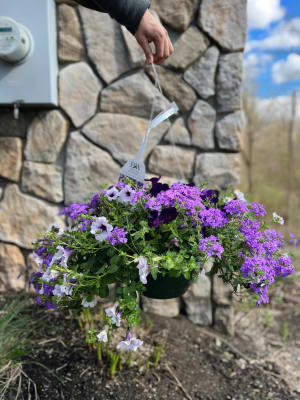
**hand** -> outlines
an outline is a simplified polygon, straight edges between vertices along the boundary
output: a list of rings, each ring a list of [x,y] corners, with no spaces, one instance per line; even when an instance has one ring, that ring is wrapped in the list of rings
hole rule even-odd
[[[165,28],[159,23],[155,17],[154,18],[148,9],[146,11],[141,21],[135,34],[135,38],[144,51],[146,58],[147,64],[152,64],[153,62],[157,64],[162,64],[174,51],[173,47],[167,32]],[[152,50],[149,43],[154,42],[155,48],[155,53],[153,56]]]

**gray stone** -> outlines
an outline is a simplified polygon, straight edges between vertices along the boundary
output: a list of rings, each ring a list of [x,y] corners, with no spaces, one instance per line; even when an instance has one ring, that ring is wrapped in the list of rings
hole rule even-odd
[[[183,112],[189,112],[195,103],[197,99],[196,93],[194,91],[182,78],[182,75],[171,71],[166,69],[162,67],[157,66],[156,68],[163,93],[171,101],[175,101],[179,108]],[[149,69],[149,74],[154,81],[154,74],[152,69]]]
[[[183,71],[199,57],[203,54],[209,45],[209,40],[196,26],[192,26],[185,31],[175,43],[174,46],[174,52],[164,63],[165,66]]]
[[[72,64],[62,69],[60,73],[59,85],[60,87],[60,105],[69,116],[76,127],[80,126],[93,116],[96,111],[99,93],[102,88],[102,85],[95,75],[90,67],[85,62],[81,62]]]
[[[217,76],[217,99],[218,111],[223,112],[229,112],[241,109],[242,93],[243,60],[243,56],[242,53],[230,53],[232,54],[221,55],[219,63],[219,68]]]
[[[155,299],[149,298],[142,296],[142,304],[144,312],[152,313],[158,315],[166,317],[175,317],[179,315],[180,310],[179,299],[177,298],[162,300]]]
[[[178,144],[188,145],[188,147],[191,143],[191,140],[189,134],[189,132],[185,126],[183,118],[177,118],[175,122],[171,127],[164,139],[168,142]]]
[[[198,8],[199,0],[152,0],[151,2],[151,6],[158,14],[162,21],[175,30],[182,32],[186,30],[191,23],[194,18],[196,12]]]
[[[127,114],[149,119],[153,98],[153,94],[156,93],[156,100],[155,115],[164,110],[167,109],[170,104],[168,100],[163,96],[159,92],[154,86],[146,75],[142,71],[135,74],[121,79],[111,84],[102,91],[101,98],[101,111],[104,111],[114,113]]]
[[[25,266],[25,261],[22,253],[18,247],[10,244],[0,243],[0,293],[2,293],[11,290],[23,290],[25,287],[25,277],[23,276],[17,279],[20,272],[21,268]]]
[[[216,128],[216,135],[219,147],[223,149],[235,151],[241,151],[242,147],[242,128],[243,130],[242,113],[239,111],[229,114],[222,118],[217,121]]]
[[[51,163],[56,161],[59,154],[66,140],[68,131],[68,123],[59,110],[52,110],[52,111],[40,113],[32,122],[28,129],[28,135],[25,150],[25,158],[30,161]]]
[[[136,68],[145,66],[146,62],[146,58],[144,52],[134,36],[129,32],[125,26],[121,25],[122,34],[125,41],[127,50],[128,50],[131,67]],[[152,9],[150,10],[149,10],[154,17],[158,20],[159,20],[159,18],[156,12]],[[153,50],[153,53],[155,53],[155,48],[153,48],[153,43],[151,43],[150,46]]]
[[[233,288],[229,285],[224,283],[223,280],[216,275],[214,275],[213,278],[213,299],[216,304],[224,306],[225,305],[231,305],[233,290]]]
[[[96,147],[87,140],[78,132],[73,132],[68,143],[66,165],[64,181],[65,193],[65,200],[66,204],[84,201],[90,195],[98,190],[101,185],[110,185],[117,182],[120,171],[120,167],[111,157],[108,153]]]
[[[129,159],[136,157],[139,148],[146,132],[149,120],[122,114],[98,113],[88,124],[83,127],[82,131],[92,142],[109,151],[114,158],[123,164]],[[151,130],[144,155],[144,160],[152,150],[160,141],[170,124],[166,121]]]
[[[226,306],[222,307],[218,307],[215,309],[214,320],[214,329],[219,332],[223,334],[233,335],[234,333],[233,312],[233,308],[230,306]]]
[[[202,100],[198,100],[188,120],[188,126],[191,132],[192,144],[202,149],[206,150],[210,150],[215,147],[214,142],[214,130],[216,118],[216,112],[213,107],[206,102]]]
[[[229,184],[234,185],[239,184],[239,175],[240,159],[239,155],[235,154],[217,153],[204,153],[197,156],[196,161],[195,175],[194,180],[197,185],[201,185],[203,182],[208,181],[209,185],[212,187],[225,189]]]
[[[193,164],[194,166],[195,151],[188,149],[183,149],[179,147],[174,148],[168,145],[166,146],[157,146],[153,151],[150,157],[149,162],[149,169],[150,171],[159,175],[165,175],[170,177],[175,176],[181,179],[185,178],[189,178],[192,176]]]
[[[58,54],[60,62],[74,62],[79,61],[83,59],[85,54],[84,47],[82,41],[80,24],[76,12],[73,7],[63,4],[58,9],[59,13],[58,24]]]
[[[20,111],[18,120],[14,118],[13,117],[13,109],[11,108],[12,109],[8,112],[0,111],[0,136],[8,137],[12,136],[12,137],[16,136],[17,137],[25,137],[26,135],[26,122],[25,113],[22,111]]]
[[[122,35],[120,25],[107,14],[94,11],[83,7],[79,7],[80,14],[82,19],[88,55],[102,79],[107,83],[108,83],[116,79],[122,74],[130,69],[130,64],[126,47]]]
[[[207,276],[203,275],[199,275],[198,280],[190,286],[188,290],[183,296],[183,300],[185,304],[187,314],[189,319],[194,323],[202,325],[208,326],[212,324],[212,314],[211,291],[211,281]]]
[[[184,79],[195,89],[199,96],[205,99],[215,95],[215,74],[218,62],[219,56],[219,51],[216,46],[212,46],[194,63],[190,66],[188,70],[184,73]]]
[[[61,167],[57,165],[40,163],[25,161],[23,166],[22,175],[22,191],[32,193],[44,199],[58,203],[63,201],[62,175],[63,171]]]
[[[244,50],[247,33],[247,0],[202,0],[200,7],[199,18],[199,26],[222,47],[227,50],[232,51]]]
[[[38,238],[38,234],[46,230],[51,223],[57,223],[62,226],[63,217],[59,216],[58,217],[59,207],[50,205],[43,201],[24,194],[20,192],[17,185],[14,184],[6,186],[3,200],[0,203],[0,240],[13,243],[25,248],[29,249],[33,248],[32,242]]]
[[[4,189],[2,189],[4,188],[0,186],[0,201],[2,198]]]
[[[22,141],[20,138],[8,137],[0,137],[0,176],[13,181],[18,182],[19,180],[22,163]]]

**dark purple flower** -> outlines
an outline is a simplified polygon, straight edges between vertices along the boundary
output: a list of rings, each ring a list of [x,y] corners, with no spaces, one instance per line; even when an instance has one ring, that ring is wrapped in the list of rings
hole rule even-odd
[[[152,187],[149,193],[151,194],[149,195],[156,197],[161,191],[165,191],[169,190],[169,185],[167,184],[163,184],[159,182],[157,181],[159,181],[161,177],[157,178],[153,178],[145,180],[147,181],[151,181]]]
[[[158,217],[158,211],[156,210],[152,210],[152,212],[151,210],[149,214],[148,221],[149,227],[156,227],[158,226],[160,221]]]
[[[160,214],[159,219],[163,224],[168,224],[174,220],[178,216],[178,212],[176,208],[174,207],[169,207],[163,209]]]
[[[90,204],[92,208],[96,209],[98,205],[100,202],[99,197],[100,197],[98,192],[96,192],[93,196],[91,200]]]
[[[217,204],[218,203],[219,193],[217,190],[205,189],[201,191],[201,197],[203,201],[208,200],[209,200],[209,202],[213,204]]]

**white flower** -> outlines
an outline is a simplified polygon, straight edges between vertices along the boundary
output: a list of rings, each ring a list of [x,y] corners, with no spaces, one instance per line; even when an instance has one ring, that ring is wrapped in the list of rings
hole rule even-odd
[[[105,196],[109,201],[114,200],[116,200],[119,196],[119,191],[114,187],[110,188],[110,189],[106,191]]]
[[[115,302],[113,306],[105,309],[105,314],[106,312],[107,316],[111,318],[112,323],[116,325],[118,327],[120,327],[121,319],[121,314],[122,314],[121,310],[117,311],[116,310],[119,304],[119,302]]]
[[[234,193],[237,198],[237,200],[241,201],[245,201],[246,203],[246,197],[245,199],[244,193],[238,190],[234,190]]]
[[[227,203],[231,201],[232,199],[233,201],[233,198],[229,196],[228,196],[223,199],[224,203]]]
[[[147,284],[147,277],[149,274],[149,267],[147,263],[147,260],[143,257],[139,257],[138,259],[139,261],[137,267],[139,270],[139,275],[140,279],[143,284]]]
[[[61,285],[56,284],[52,293],[53,293],[54,296],[63,297],[64,293],[61,290]]]
[[[50,264],[51,267],[53,264],[60,265],[65,268],[69,268],[68,267],[67,263],[69,258],[73,252],[73,251],[70,250],[61,246],[57,246],[57,248],[55,249],[58,251],[54,254]]]
[[[59,272],[48,267],[46,271],[45,271],[41,277],[42,280],[46,282],[50,282],[52,279],[56,279],[57,275],[58,277]]]
[[[54,228],[59,231],[58,232],[57,234],[60,235],[64,233],[63,229],[61,229],[57,223],[51,223],[48,227],[47,232],[51,232],[52,228]]]
[[[119,342],[117,346],[117,349],[133,351],[136,351],[138,347],[140,347],[143,343],[144,342],[140,340],[135,337],[133,337],[129,331],[128,331],[126,335],[126,340],[124,341]]]
[[[97,299],[95,295],[92,300],[93,301],[88,302],[86,297],[83,297],[83,299],[81,305],[83,305],[83,307],[92,307],[90,308],[94,307],[97,303]]]
[[[104,217],[99,217],[95,219],[91,225],[91,233],[95,236],[96,240],[97,240],[101,242],[105,240],[113,230],[113,226],[109,224],[106,218]],[[100,230],[100,233],[96,233],[99,232]]]
[[[273,212],[273,222],[276,223],[281,224],[279,225],[284,225],[284,219],[275,212]]]
[[[37,254],[34,252],[32,253],[34,261],[37,263],[38,267],[41,267],[43,264],[43,258],[42,258]]]
[[[108,342],[107,329],[107,328],[103,330],[97,335],[96,336],[99,342]]]
[[[132,198],[132,194],[133,196],[134,190],[128,185],[127,185],[120,191],[119,200],[123,203],[131,202],[130,201]]]

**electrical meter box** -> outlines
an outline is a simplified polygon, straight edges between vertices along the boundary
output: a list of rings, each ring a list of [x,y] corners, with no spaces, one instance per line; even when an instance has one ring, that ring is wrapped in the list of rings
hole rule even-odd
[[[57,78],[58,74],[57,51],[56,12],[54,0],[0,0],[0,107],[3,106],[19,104],[33,106],[58,106]]]

